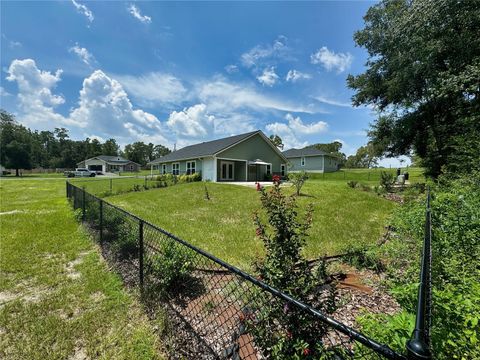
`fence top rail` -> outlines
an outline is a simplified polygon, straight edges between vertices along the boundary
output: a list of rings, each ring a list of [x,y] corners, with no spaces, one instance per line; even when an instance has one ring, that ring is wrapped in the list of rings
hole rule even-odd
[[[227,269],[240,277],[254,284],[275,296],[299,307],[333,328],[346,335],[351,339],[357,341],[365,346],[374,350],[378,353],[389,359],[396,360],[406,360],[406,357],[393,350],[388,346],[380,343],[366,336],[361,333],[306,304],[295,299],[289,295],[282,292],[257,279],[251,275],[203,250],[193,245],[156,225],[133,214],[92,194],[88,193],[91,197],[100,202],[104,202],[113,208],[149,226],[177,242],[198,253],[216,263],[222,267]],[[67,181],[71,186],[85,192],[85,190]]]

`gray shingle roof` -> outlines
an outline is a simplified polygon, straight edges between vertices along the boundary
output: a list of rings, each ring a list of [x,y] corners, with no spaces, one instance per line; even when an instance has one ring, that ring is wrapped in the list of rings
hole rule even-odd
[[[149,164],[152,164],[164,162],[168,162],[185,159],[190,159],[213,155],[228,147],[233,145],[243,140],[256,133],[260,133],[260,130],[242,134],[220,139],[187,146],[150,162]]]
[[[308,147],[301,149],[296,149],[294,148],[284,151],[283,154],[286,158],[292,158],[306,156],[324,155],[328,155],[327,153],[323,151],[316,148]]]

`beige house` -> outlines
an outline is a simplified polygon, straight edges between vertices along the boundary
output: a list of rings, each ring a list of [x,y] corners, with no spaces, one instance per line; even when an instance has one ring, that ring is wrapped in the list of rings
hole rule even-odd
[[[85,160],[76,164],[78,168],[86,168],[92,171],[111,172],[122,172],[126,171],[131,172],[135,172],[140,170],[141,165],[137,163],[124,158],[120,156],[110,156],[101,155]]]

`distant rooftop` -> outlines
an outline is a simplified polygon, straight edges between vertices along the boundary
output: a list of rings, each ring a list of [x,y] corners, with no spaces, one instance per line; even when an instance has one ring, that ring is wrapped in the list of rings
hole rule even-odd
[[[304,147],[306,148],[298,149],[294,148],[284,151],[283,154],[286,158],[292,158],[306,156],[326,155],[330,155],[326,152],[313,147]]]

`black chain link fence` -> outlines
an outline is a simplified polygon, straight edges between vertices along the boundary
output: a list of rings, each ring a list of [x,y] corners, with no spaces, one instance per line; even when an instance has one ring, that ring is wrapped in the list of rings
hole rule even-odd
[[[140,289],[145,307],[150,316],[155,318],[160,310],[168,320],[168,327],[173,334],[167,343],[172,358],[185,359],[266,359],[275,350],[266,331],[281,334],[287,337],[291,334],[288,329],[280,328],[278,322],[271,318],[272,313],[288,316],[294,315],[299,324],[307,324],[315,343],[314,348],[304,348],[301,353],[307,358],[314,354],[316,359],[406,359],[403,355],[339,322],[324,313],[264,283],[259,279],[232,266],[158,227],[67,182],[66,188],[67,196],[71,201],[77,217],[82,219],[100,245],[104,256],[120,275],[128,286]],[[319,290],[318,297],[324,296],[329,287]]]

